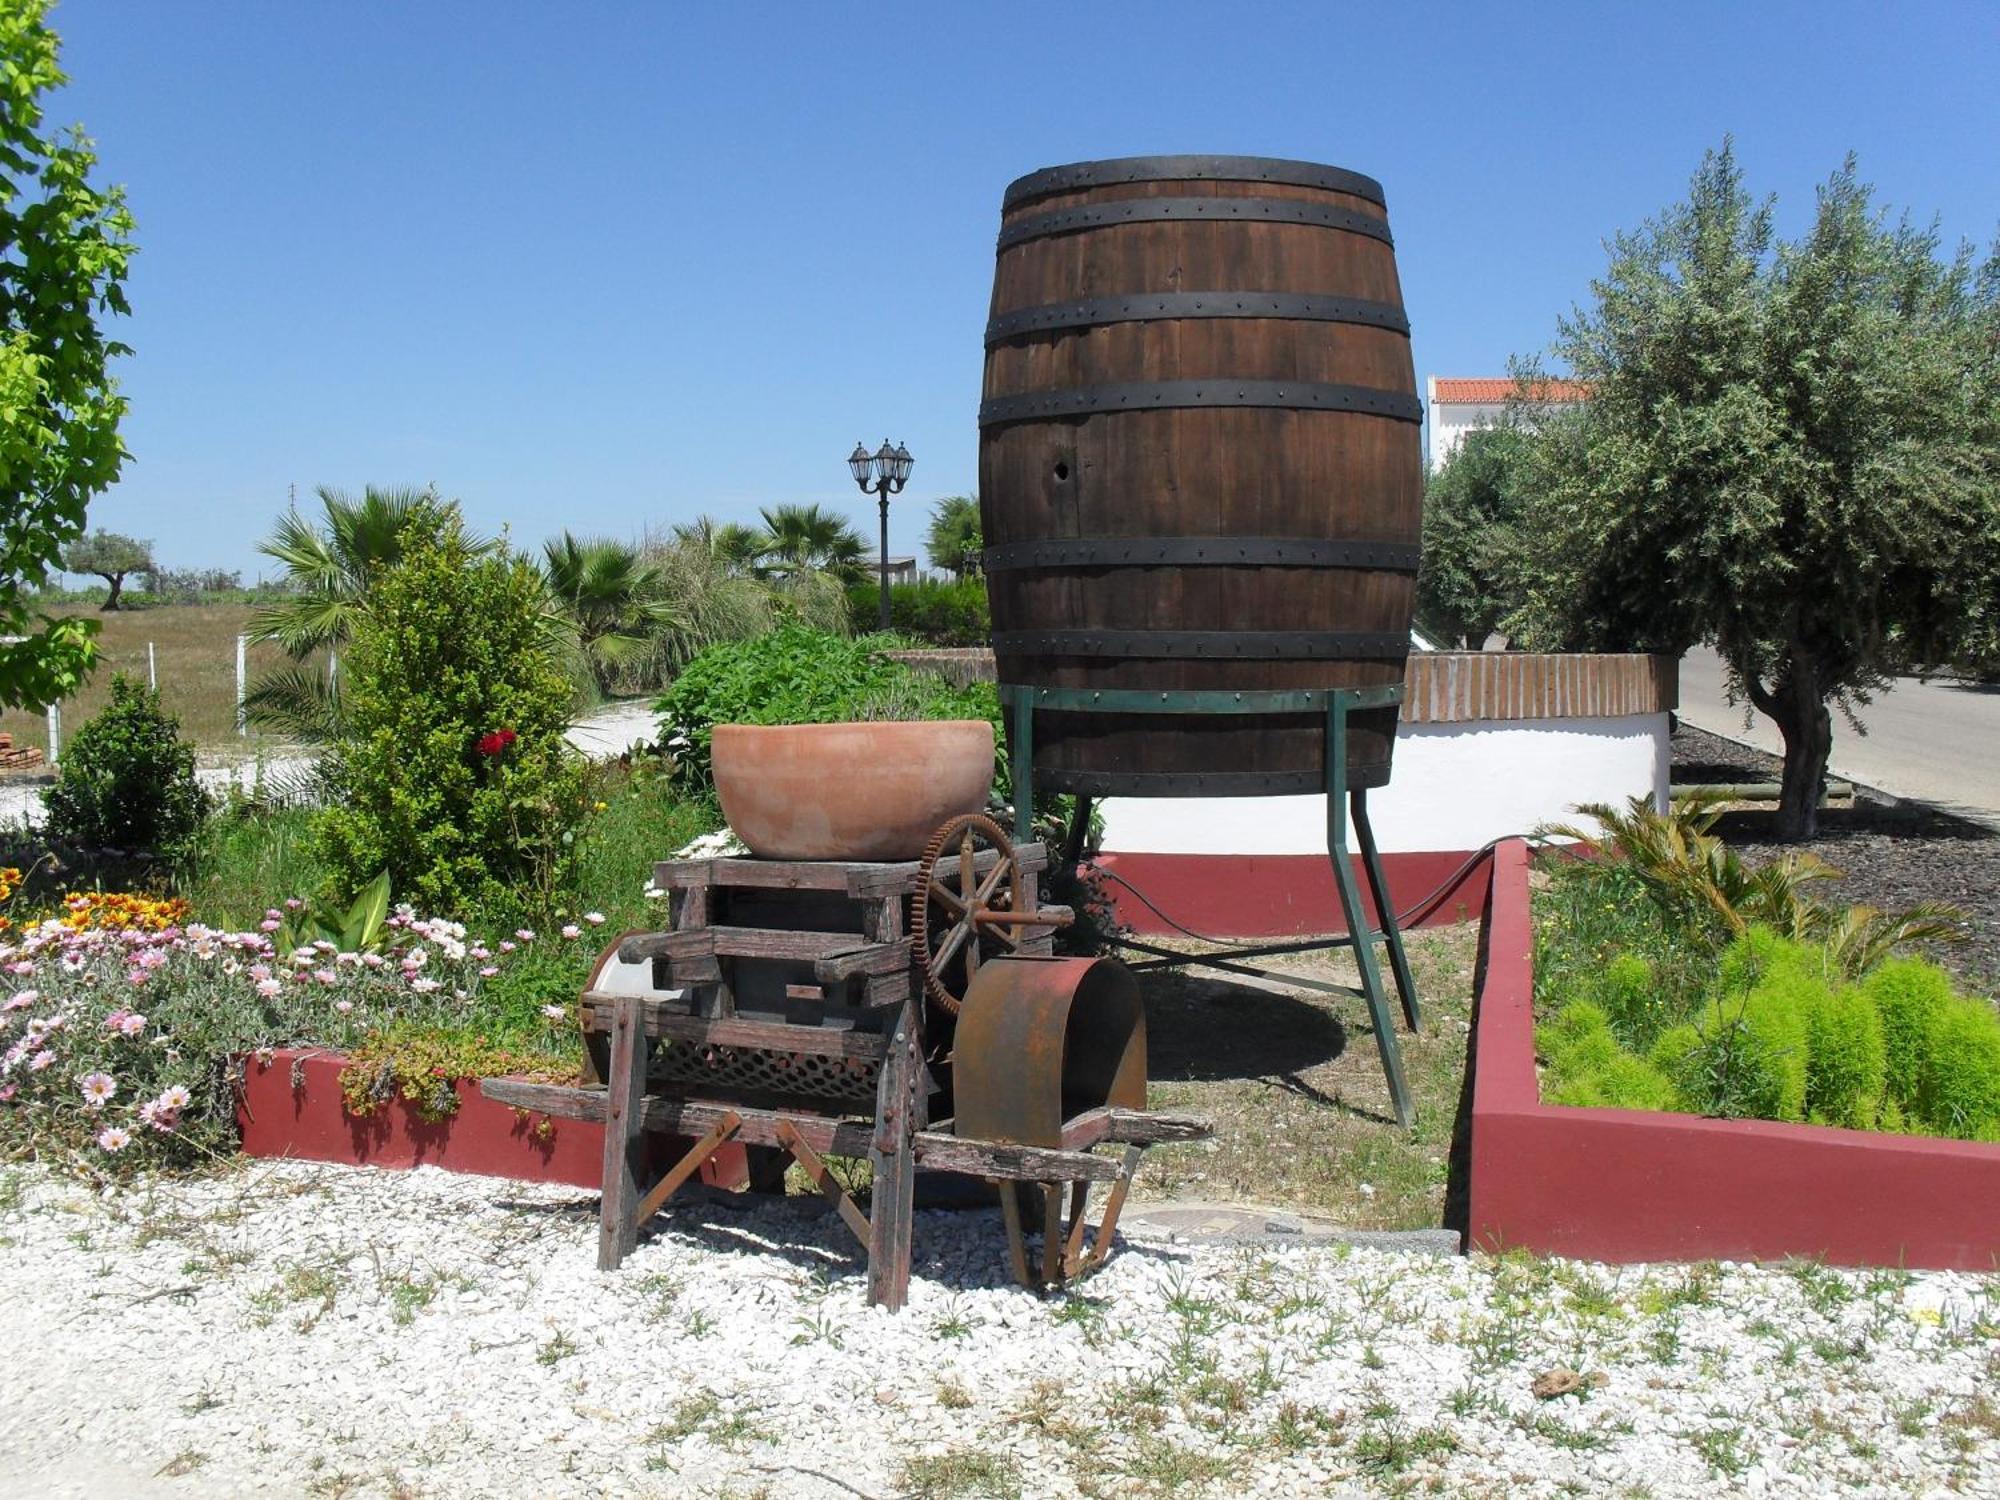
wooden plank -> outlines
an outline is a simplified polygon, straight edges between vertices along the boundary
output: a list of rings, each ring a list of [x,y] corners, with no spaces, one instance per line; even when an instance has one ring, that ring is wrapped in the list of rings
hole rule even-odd
[[[696,884],[737,889],[797,889],[848,892],[853,872],[898,867],[872,862],[762,860],[757,858],[727,857],[717,859],[661,862],[654,866],[654,884],[664,889]]]
[[[605,1123],[598,1265],[600,1270],[615,1270],[636,1246],[637,1232],[636,1207],[639,1197],[639,1175],[645,1150],[641,1109],[645,1093],[647,1044],[641,1029],[638,996],[620,995],[615,1002],[615,1018],[611,1032],[609,1082],[603,1094]]]
[[[871,1225],[847,1192],[834,1178],[823,1161],[789,1120],[780,1119],[776,1126],[779,1143],[788,1150],[825,1198],[833,1205],[864,1248],[871,1246]]]
[[[641,1025],[645,1035],[690,1043],[748,1047],[813,1055],[873,1060],[883,1056],[888,1041],[882,1033],[727,1017],[715,1018],[692,1016],[672,1007],[674,1003],[639,998],[641,1002]],[[622,997],[596,992],[585,992],[583,1006],[600,1014],[611,1010]]]
[[[1079,1114],[1063,1124],[1062,1147],[1069,1150],[1083,1150],[1100,1143],[1147,1145],[1205,1139],[1213,1135],[1213,1124],[1202,1117],[1106,1107]]]
[[[634,1215],[634,1232],[651,1219],[672,1195],[717,1149],[734,1135],[740,1126],[740,1118],[732,1113],[719,1122],[688,1151],[682,1157],[641,1200]]]
[[[638,934],[622,942],[619,955],[627,963],[663,956],[676,965],[689,958],[735,957],[809,961],[860,951],[872,945],[858,933],[727,926]]]
[[[1084,1264],[1086,1268],[1093,1268],[1102,1263],[1109,1252],[1120,1215],[1130,1187],[1144,1155],[1145,1147],[1140,1144],[1127,1145],[1122,1166],[1108,1200],[1105,1215]]]
[[[791,1123],[816,1152],[857,1157],[868,1155],[874,1134],[872,1125],[831,1117],[648,1096],[639,1109],[645,1132],[700,1136],[734,1109],[743,1121],[736,1139],[755,1145],[781,1145],[775,1126],[782,1120]],[[1012,1181],[1050,1182],[1115,1180],[1119,1170],[1113,1161],[1083,1152],[972,1140],[925,1130],[912,1138],[916,1166]],[[536,1083],[520,1079],[490,1078],[479,1082],[482,1094],[499,1102],[557,1117],[599,1121],[605,1120],[607,1090]]]
[[[847,893],[858,898],[913,893],[919,861],[854,867],[856,872],[847,885]],[[1044,845],[1037,841],[1014,846],[1017,868],[1039,874],[1048,867],[1048,853]],[[998,851],[989,849],[978,852],[974,868],[982,873],[990,868],[998,857]]]
[[[898,940],[871,944],[814,961],[814,978],[824,984],[836,984],[860,976],[901,973],[909,969],[912,959],[911,939],[905,937]]]
[[[915,1165],[912,1141],[928,1105],[918,1080],[921,1070],[921,1002],[912,994],[896,1019],[878,1081],[877,1126],[870,1153],[874,1184],[870,1215],[868,1301],[894,1311],[900,1310],[907,1298],[911,1267]]]

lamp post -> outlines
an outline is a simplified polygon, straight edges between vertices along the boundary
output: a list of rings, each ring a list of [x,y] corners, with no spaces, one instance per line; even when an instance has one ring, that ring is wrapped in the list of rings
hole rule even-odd
[[[880,535],[880,603],[879,628],[886,632],[890,626],[890,590],[888,570],[887,527],[889,496],[902,491],[913,465],[912,455],[900,444],[894,446],[885,438],[877,452],[871,456],[860,442],[848,459],[849,470],[863,493],[879,495]]]

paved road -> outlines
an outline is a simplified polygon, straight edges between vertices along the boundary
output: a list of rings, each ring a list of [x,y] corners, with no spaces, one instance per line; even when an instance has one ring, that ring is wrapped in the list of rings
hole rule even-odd
[[[2000,824],[2000,687],[1902,680],[1858,713],[1868,733],[1859,736],[1836,710],[1831,765],[1833,773],[1897,795],[1932,802]],[[1699,649],[1682,659],[1680,677],[1680,715],[1691,724],[1780,754],[1783,744],[1772,721],[1754,712],[1746,731],[1743,708],[1725,704],[1722,664],[1712,652]]]

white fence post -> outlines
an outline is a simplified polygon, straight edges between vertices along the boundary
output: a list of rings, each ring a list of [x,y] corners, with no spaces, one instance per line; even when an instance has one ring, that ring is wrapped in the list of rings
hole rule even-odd
[[[247,634],[239,633],[236,638],[236,726],[239,736],[247,736],[247,722],[245,710]]]
[[[148,641],[147,646],[149,689],[157,692],[157,681],[155,647],[153,641]]]
[[[59,702],[52,702],[47,709],[47,738],[48,742],[47,763],[53,768],[59,760],[61,732],[61,711]]]
[[[330,647],[327,669],[327,682],[330,689],[335,685],[338,665],[337,649]]]

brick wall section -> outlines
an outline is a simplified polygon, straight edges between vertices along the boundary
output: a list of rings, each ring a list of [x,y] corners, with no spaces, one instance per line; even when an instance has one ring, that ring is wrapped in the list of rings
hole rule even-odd
[[[1547,654],[1504,652],[1412,652],[1406,664],[1404,722],[1439,723],[1558,718],[1604,718],[1667,712],[1677,707],[1678,663],[1673,657],[1638,654]],[[937,673],[959,684],[995,680],[994,659],[987,647],[890,652],[890,656],[918,670]]]

